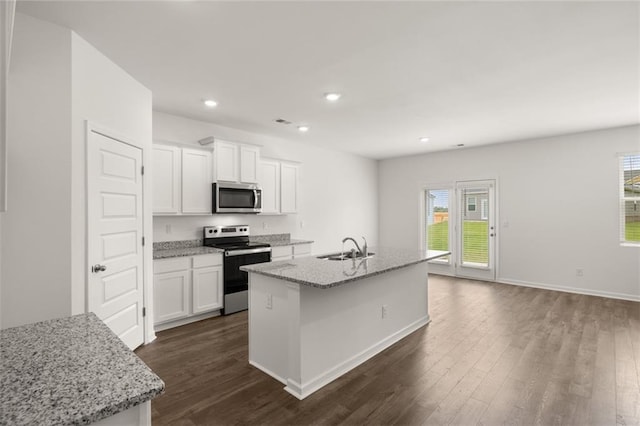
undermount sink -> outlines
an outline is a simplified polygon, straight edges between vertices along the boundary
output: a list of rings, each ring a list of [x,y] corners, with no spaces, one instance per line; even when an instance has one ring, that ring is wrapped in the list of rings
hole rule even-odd
[[[343,253],[338,252],[338,253],[327,254],[317,257],[318,259],[325,260],[340,260],[353,259],[351,252],[347,252]],[[360,251],[355,254],[355,259],[367,259],[373,256],[376,253],[370,252],[365,256]]]

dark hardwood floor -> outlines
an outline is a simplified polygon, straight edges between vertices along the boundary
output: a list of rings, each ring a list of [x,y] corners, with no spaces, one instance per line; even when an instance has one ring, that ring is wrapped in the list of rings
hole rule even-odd
[[[337,424],[377,424],[490,425],[513,424],[564,425],[640,425],[640,303],[437,276],[430,276],[430,304],[432,322],[301,402],[283,390],[283,385],[247,364],[247,312],[207,320],[158,333],[158,340],[135,351],[166,383],[166,393],[152,401],[153,425],[266,424],[280,425]]]

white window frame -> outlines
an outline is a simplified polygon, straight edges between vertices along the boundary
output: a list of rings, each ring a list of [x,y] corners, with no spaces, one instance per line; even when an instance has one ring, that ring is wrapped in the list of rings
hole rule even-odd
[[[640,242],[636,241],[627,241],[625,232],[626,228],[626,222],[625,218],[626,208],[625,202],[629,201],[634,201],[640,204],[640,193],[636,196],[628,197],[630,196],[625,196],[624,187],[624,161],[625,157],[636,156],[640,156],[640,152],[634,152],[628,153],[619,154],[619,220],[620,218],[619,234],[620,244],[623,246],[640,247]]]

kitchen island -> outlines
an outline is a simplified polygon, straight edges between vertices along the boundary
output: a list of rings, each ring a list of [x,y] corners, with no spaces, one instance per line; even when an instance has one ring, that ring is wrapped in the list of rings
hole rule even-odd
[[[65,318],[57,319],[6,329],[0,332],[0,425],[60,425],[96,423],[102,425],[151,425],[150,400],[164,392],[164,382],[155,374],[92,312]]]
[[[249,363],[286,385],[285,390],[301,400],[429,322],[428,303],[427,261],[451,254],[445,251],[406,251],[391,249],[376,249],[374,255],[364,259],[325,260],[314,257],[262,264],[244,266],[240,269],[249,272]]]

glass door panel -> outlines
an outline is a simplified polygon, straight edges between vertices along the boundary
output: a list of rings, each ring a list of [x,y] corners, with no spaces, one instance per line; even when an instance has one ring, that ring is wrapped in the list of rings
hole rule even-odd
[[[450,241],[449,198],[449,189],[428,189],[425,194],[426,216],[426,245],[428,250],[439,250],[450,251]],[[432,261],[432,263],[444,263],[449,264],[451,260],[449,255]]]

